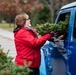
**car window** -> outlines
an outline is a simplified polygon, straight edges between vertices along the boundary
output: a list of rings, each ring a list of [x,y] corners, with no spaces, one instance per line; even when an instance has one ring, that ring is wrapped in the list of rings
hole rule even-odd
[[[58,22],[57,23],[61,21],[65,21],[66,19],[68,19],[68,25],[69,25],[69,20],[70,20],[70,12],[67,12],[67,13],[62,13],[62,14],[60,14],[60,16],[59,15]],[[67,32],[67,34],[64,36],[64,40],[67,39],[68,32]],[[67,28],[68,29],[68,28]],[[67,30],[68,31],[68,30]]]

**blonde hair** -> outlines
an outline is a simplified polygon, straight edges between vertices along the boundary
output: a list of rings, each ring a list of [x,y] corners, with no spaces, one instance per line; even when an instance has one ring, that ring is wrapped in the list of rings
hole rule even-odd
[[[27,18],[30,17],[26,14],[19,14],[21,15],[17,15],[15,18],[15,22],[17,26],[24,26],[25,23]]]

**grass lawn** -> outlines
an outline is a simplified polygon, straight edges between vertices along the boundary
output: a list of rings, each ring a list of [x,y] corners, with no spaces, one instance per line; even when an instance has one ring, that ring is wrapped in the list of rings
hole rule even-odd
[[[15,26],[14,24],[4,24],[0,23],[0,28],[7,30],[12,32],[14,30]]]

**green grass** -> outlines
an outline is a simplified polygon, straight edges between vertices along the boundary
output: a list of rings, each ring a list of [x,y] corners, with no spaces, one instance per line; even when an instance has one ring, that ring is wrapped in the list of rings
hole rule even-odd
[[[11,25],[7,23],[5,24],[0,23],[0,28],[7,30],[12,32],[16,26],[15,24],[11,24]],[[35,27],[33,27],[31,28],[35,29]]]
[[[0,23],[0,28],[7,30],[12,32],[14,30],[15,26],[14,24],[4,24]]]

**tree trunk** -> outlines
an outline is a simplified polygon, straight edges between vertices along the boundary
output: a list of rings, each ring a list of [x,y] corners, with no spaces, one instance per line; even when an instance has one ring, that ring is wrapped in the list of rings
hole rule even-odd
[[[52,24],[54,21],[54,7],[53,9],[54,5],[53,7],[54,0],[50,0],[50,7],[51,19]]]

